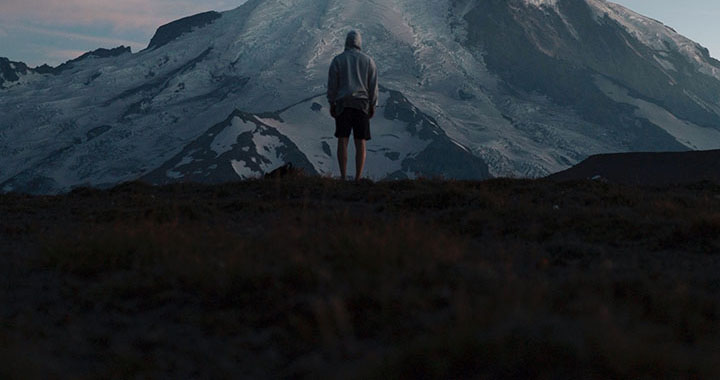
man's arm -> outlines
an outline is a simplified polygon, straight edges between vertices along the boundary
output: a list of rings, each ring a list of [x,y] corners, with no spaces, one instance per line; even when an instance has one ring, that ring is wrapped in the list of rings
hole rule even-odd
[[[338,71],[336,61],[334,58],[329,68],[328,79],[327,92],[327,96],[330,107],[330,112],[332,117],[335,118],[335,102],[337,98],[338,86]]]
[[[371,118],[374,116],[376,107],[378,102],[379,94],[379,90],[377,68],[375,62],[371,59],[370,63],[368,83],[369,98],[370,112],[369,117]]]

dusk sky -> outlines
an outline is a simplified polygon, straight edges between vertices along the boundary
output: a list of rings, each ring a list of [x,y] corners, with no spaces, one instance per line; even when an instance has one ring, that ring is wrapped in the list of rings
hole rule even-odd
[[[6,57],[35,66],[45,63],[56,65],[99,47],[109,48],[124,45],[132,47],[134,53],[146,46],[158,26],[182,17],[209,10],[229,10],[241,5],[245,0],[207,0],[203,1],[183,0],[0,0],[0,57]],[[720,56],[720,5],[717,0],[618,0],[617,2],[643,14],[661,21],[708,48],[715,57]]]

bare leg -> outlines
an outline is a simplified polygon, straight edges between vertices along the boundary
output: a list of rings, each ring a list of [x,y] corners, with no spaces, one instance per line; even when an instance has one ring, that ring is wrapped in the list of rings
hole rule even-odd
[[[364,168],[366,157],[366,140],[359,139],[355,139],[356,155],[356,182],[362,178],[362,173]]]
[[[349,138],[338,138],[337,156],[341,174],[342,181],[346,179],[347,165],[347,151],[349,140]]]

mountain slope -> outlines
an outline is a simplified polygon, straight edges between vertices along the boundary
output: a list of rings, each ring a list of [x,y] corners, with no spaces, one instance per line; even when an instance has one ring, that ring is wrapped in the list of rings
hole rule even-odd
[[[383,111],[375,120],[367,173],[374,179],[441,175],[450,178],[486,178],[490,176],[544,176],[567,168],[593,154],[625,151],[713,149],[720,147],[720,64],[703,48],[655,21],[603,0],[395,0],[378,3],[355,0],[251,0],[233,11],[192,16],[161,27],[147,49],[135,54],[93,54],[65,65],[62,70],[30,69],[1,90],[0,153],[0,187],[3,191],[60,192],[82,184],[100,185],[141,178],[159,181],[220,180],[257,176],[292,157],[312,172],[335,176],[333,126],[323,100],[328,63],[342,49],[345,33],[353,27],[363,31],[366,51],[377,60],[384,91],[383,108],[400,102],[411,119]],[[237,134],[223,153],[211,149],[209,131],[221,125],[232,129],[233,117],[240,115],[255,128]],[[256,142],[256,164],[238,140],[243,133],[253,134],[252,142],[272,134],[285,153]],[[432,137],[410,131],[418,122]],[[15,76],[2,70],[4,80]],[[205,153],[194,153],[199,143]]]

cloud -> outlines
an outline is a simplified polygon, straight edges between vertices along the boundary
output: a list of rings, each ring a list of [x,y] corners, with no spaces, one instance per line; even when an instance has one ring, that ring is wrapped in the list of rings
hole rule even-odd
[[[189,15],[214,9],[223,10],[240,5],[244,0],[233,1],[223,0],[199,1],[185,0],[33,0],[1,0],[0,5],[0,19],[6,22],[31,22],[35,24],[63,26],[94,26],[103,25],[119,31],[138,29],[152,31],[159,26],[173,20]]]
[[[58,49],[50,47],[42,47],[38,49],[40,49],[45,56],[61,61],[67,61],[78,57],[82,55],[87,52],[81,50],[63,49]]]
[[[13,29],[40,34],[51,37],[74,40],[78,40],[95,43],[108,47],[115,47],[121,45],[130,46],[136,48],[145,44],[144,42],[135,41],[84,34],[33,26],[23,25],[14,25]]]
[[[7,37],[9,35],[7,31],[1,27],[0,28],[0,37]]]

